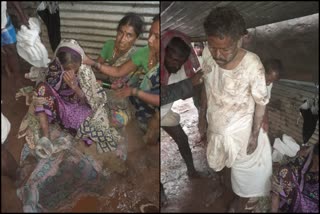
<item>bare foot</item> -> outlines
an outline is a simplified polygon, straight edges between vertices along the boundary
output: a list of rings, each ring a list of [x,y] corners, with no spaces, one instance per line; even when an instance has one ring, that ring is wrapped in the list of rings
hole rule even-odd
[[[209,195],[208,196],[206,200],[206,202],[205,206],[208,207],[212,205],[215,201],[223,195],[224,191],[224,186],[222,185],[218,185],[217,189],[215,189],[215,191]]]

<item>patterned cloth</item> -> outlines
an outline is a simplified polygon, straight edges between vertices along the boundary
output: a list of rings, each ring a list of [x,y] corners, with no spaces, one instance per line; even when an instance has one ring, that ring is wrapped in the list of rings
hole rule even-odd
[[[159,108],[146,103],[143,101],[135,97],[130,96],[130,100],[135,107],[136,107],[136,111],[135,115],[139,122],[140,127],[144,130],[146,130],[149,119],[158,111],[159,111]],[[141,89],[145,92],[158,95],[160,92],[159,87],[160,89],[159,70],[159,63],[151,69],[149,71],[145,76],[139,87]]]
[[[108,105],[109,99],[112,100],[112,97],[109,97],[106,90],[103,89],[96,81],[96,79],[92,70],[89,66],[84,65],[79,73],[80,84],[88,102],[90,106],[94,113],[87,118],[85,120],[81,125],[77,133],[77,137],[82,139],[89,138],[93,141],[97,143],[97,148],[99,153],[105,152],[112,151],[116,150],[118,143],[125,141],[121,136],[122,128],[126,123],[121,124],[117,124],[116,122],[112,124],[111,121],[117,120],[113,116],[121,113],[126,114],[126,109],[123,112],[122,109],[111,109]]]
[[[23,167],[20,174],[21,176],[18,184],[17,195],[22,200],[24,212],[62,212],[73,207],[80,198],[88,196],[92,196],[101,197],[107,184],[107,179],[101,172],[101,168],[91,157],[83,155],[82,153],[71,147],[46,159],[41,159],[31,165],[27,160],[24,159],[30,151],[28,151],[28,147],[24,147],[22,154],[24,157],[21,158]]]
[[[77,98],[73,90],[71,89],[64,90],[63,94],[60,90],[58,93],[53,89],[46,83],[41,83],[37,86],[36,91],[37,95],[45,100],[43,104],[38,102],[35,112],[37,113],[41,112],[45,112],[48,116],[49,122],[57,122],[62,124],[64,128],[68,129],[75,134],[76,130],[79,128],[82,123],[92,112],[90,108],[86,103],[82,103],[79,98]]]
[[[60,123],[65,128],[69,128],[74,134],[81,124],[92,112],[89,105],[82,99],[78,97],[74,90],[69,87],[63,79],[63,76],[65,72],[58,58],[54,58],[54,60],[49,63],[48,73],[46,77],[46,82],[40,83],[36,88],[36,92],[37,98],[35,102],[36,107],[35,110],[36,113],[45,112],[49,118],[49,122],[56,122]],[[81,58],[80,53],[77,57]],[[77,83],[79,87],[79,83],[77,79]]]
[[[187,44],[188,44],[191,49],[190,51],[191,51],[190,55],[187,61],[184,65],[184,67],[187,77],[191,77],[195,74],[195,70],[197,70],[200,66],[196,53],[195,53],[191,44],[190,38],[178,31],[174,30],[167,29],[161,36],[161,84],[163,85],[167,85],[168,83],[169,78],[170,74],[169,73],[164,65],[165,54],[165,50],[172,38],[177,37],[181,38]]]
[[[126,126],[132,117],[132,113],[129,107],[129,98],[125,98],[121,99],[114,97],[114,90],[108,89],[103,89],[107,92],[108,101],[106,104],[111,111],[111,123],[116,127],[120,128]],[[105,59],[108,64],[112,66],[120,66],[127,62],[131,57],[136,50],[134,46],[129,49],[126,53],[116,58],[113,57],[115,49],[115,41],[109,39],[105,44],[101,52],[100,56]],[[143,72],[142,73],[142,68],[138,68],[137,70],[123,77],[109,77],[110,81],[119,88],[127,84],[135,88],[141,81],[142,76]]]
[[[49,68],[53,72],[48,72],[45,82],[39,84],[36,91],[36,96],[33,97],[33,104],[29,106],[29,111],[21,123],[19,131],[19,138],[25,136],[30,148],[34,149],[40,137],[40,125],[38,120],[33,113],[43,111],[47,113],[50,122],[60,122],[63,127],[67,128],[75,134],[78,139],[82,139],[88,142],[96,141],[98,152],[105,152],[117,150],[119,143],[126,143],[122,128],[128,121],[130,116],[126,114],[126,109],[116,108],[110,108],[106,104],[109,100],[107,92],[98,84],[90,66],[84,65],[80,66],[77,76],[77,83],[86,97],[79,99],[75,94],[63,81],[63,70],[57,60],[53,60]],[[60,47],[69,48],[78,53],[83,57],[84,53],[82,49],[75,40],[63,40],[57,48],[55,56]]]
[[[311,163],[306,157],[298,156],[295,160],[279,168],[278,172],[273,176],[273,192],[280,195],[280,204],[279,211],[283,212],[298,213],[308,213],[312,212],[317,213],[319,212],[319,172],[310,172],[308,169]],[[305,174],[302,172],[306,170]]]

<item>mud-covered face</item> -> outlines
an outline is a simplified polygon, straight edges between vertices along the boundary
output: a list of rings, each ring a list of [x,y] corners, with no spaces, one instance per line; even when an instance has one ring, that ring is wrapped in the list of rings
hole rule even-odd
[[[239,49],[237,46],[238,41],[233,40],[232,38],[228,36],[224,36],[222,40],[219,36],[208,36],[208,47],[213,59],[214,59],[219,66],[223,66],[231,62],[236,56]]]

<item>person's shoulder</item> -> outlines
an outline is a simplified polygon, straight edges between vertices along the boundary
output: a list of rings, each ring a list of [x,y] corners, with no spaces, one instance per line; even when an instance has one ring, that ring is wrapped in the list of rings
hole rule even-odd
[[[259,62],[261,62],[260,57],[256,54],[253,52],[246,50],[245,49],[246,53],[246,57],[247,59]]]
[[[247,65],[251,67],[259,67],[263,66],[260,58],[258,55],[250,51],[246,50],[245,49],[246,53],[246,54],[244,58]]]

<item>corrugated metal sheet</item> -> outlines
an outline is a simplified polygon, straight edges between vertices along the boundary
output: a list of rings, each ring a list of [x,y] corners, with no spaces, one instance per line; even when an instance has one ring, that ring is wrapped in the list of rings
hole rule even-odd
[[[102,48],[105,41],[109,39],[115,39],[117,25],[121,18],[128,12],[134,12],[143,16],[146,24],[144,32],[136,42],[136,47],[141,47],[147,45],[147,39],[153,16],[159,13],[160,1],[78,1],[59,1],[61,25],[61,38],[72,38],[77,40],[84,49],[85,51],[90,57],[97,58]],[[41,38],[48,51],[50,57],[53,55],[50,46],[46,27],[42,23],[42,33]],[[24,9],[28,10],[30,14],[36,15],[36,8],[39,3],[35,2],[22,2]]]
[[[319,92],[315,85],[313,86],[311,82],[310,86],[299,83],[290,83],[282,81],[273,84],[273,86],[270,103],[267,106],[269,114],[269,134],[271,141],[278,136],[281,140],[284,133],[294,138],[299,144],[303,143],[302,132],[303,122],[303,118],[298,119],[300,114],[299,108],[302,104],[304,100],[310,98],[319,97]],[[317,127],[309,142],[314,143],[318,142],[319,138],[319,121]]]
[[[306,1],[302,2],[294,1],[209,1],[205,2],[197,1],[190,1],[186,2],[182,1],[175,1],[170,4],[166,3],[161,8],[161,29],[171,28],[176,29],[192,37],[194,41],[199,40],[204,40],[205,36],[203,25],[204,20],[213,8],[217,6],[222,6],[231,5],[237,8],[244,18],[245,19],[247,28],[251,28],[277,22],[314,14],[319,12],[319,1]]]

